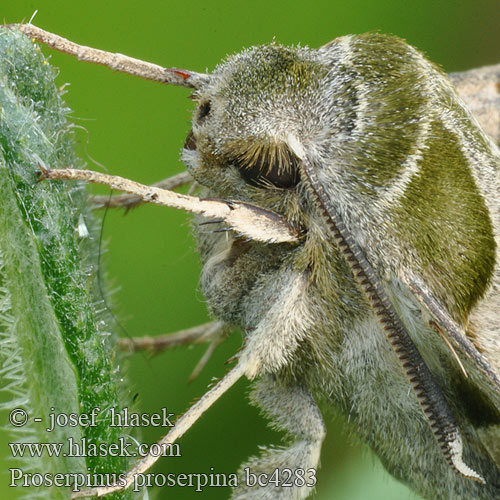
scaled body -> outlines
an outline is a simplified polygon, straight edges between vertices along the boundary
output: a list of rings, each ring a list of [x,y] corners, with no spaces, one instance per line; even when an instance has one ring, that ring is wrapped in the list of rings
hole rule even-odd
[[[500,499],[499,445],[500,397],[470,359],[462,359],[468,375],[467,380],[454,356],[430,322],[431,316],[406,284],[414,278],[422,280],[455,322],[462,326],[498,376],[500,372],[500,334],[498,318],[500,307],[500,270],[498,250],[500,244],[499,153],[458,98],[444,74],[404,41],[376,34],[342,37],[319,49],[286,48],[276,44],[254,48],[233,57],[217,68],[206,85],[194,93],[199,106],[193,120],[193,133],[182,154],[191,174],[212,196],[249,202],[276,212],[306,231],[300,245],[267,245],[197,228],[203,267],[201,286],[213,315],[246,331],[246,352],[252,353],[247,375],[256,380],[253,398],[275,424],[296,438],[290,447],[249,461],[253,472],[286,467],[307,469],[317,467],[324,428],[316,401],[338,407],[391,473],[428,499]],[[317,177],[380,280],[450,406],[463,439],[465,463],[485,478],[485,484],[463,477],[446,462],[389,343],[333,240],[304,175],[294,144],[298,143],[318,165]],[[258,489],[235,489],[234,498],[306,498],[311,488]]]

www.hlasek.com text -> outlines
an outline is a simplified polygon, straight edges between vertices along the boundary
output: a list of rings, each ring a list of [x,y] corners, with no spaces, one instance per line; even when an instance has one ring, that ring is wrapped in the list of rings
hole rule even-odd
[[[166,444],[158,443],[154,443],[150,445],[146,443],[140,443],[135,440],[133,442],[124,437],[120,438],[115,442],[111,443],[95,443],[85,438],[76,439],[69,437],[65,443],[56,443],[44,442],[40,443],[30,442],[13,442],[9,443],[11,454],[14,458],[18,458],[27,456],[32,457],[40,457],[44,456],[57,457],[61,456],[66,457],[144,457],[148,455],[158,457],[182,457],[180,445],[176,443],[170,443]]]

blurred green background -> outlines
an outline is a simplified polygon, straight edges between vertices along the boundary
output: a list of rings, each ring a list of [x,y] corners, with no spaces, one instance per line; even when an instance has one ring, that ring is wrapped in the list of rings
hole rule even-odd
[[[500,12],[499,0],[420,0],[416,2],[361,0],[282,1],[255,0],[251,2],[192,0],[119,0],[88,0],[81,2],[34,0],[3,0],[0,15],[7,23],[27,21],[38,8],[34,24],[80,43],[122,53],[163,65],[203,71],[210,70],[227,54],[275,39],[286,44],[304,43],[315,48],[340,35],[376,30],[399,35],[424,51],[449,72],[500,62],[498,19]],[[192,105],[186,89],[165,87],[80,63],[72,58],[43,49],[60,69],[59,84],[69,83],[66,98],[73,111],[80,148],[90,168],[102,169],[93,163],[94,158],[109,172],[150,184],[184,169],[177,158],[189,128]],[[124,216],[122,212],[108,212],[103,230],[108,250],[102,258],[115,290],[113,310],[129,336],[160,334],[194,326],[207,320],[203,298],[197,287],[199,268],[187,216],[165,208],[144,206]],[[280,442],[278,436],[246,401],[247,385],[242,381],[213,407],[181,442],[183,458],[161,459],[154,471],[173,472],[234,472],[244,459],[257,452],[258,445]],[[198,379],[189,385],[186,380],[205,348],[180,349],[157,356],[133,355],[125,363],[129,385],[126,397],[140,412],[155,412],[165,406],[178,415],[202,394],[213,377],[225,374],[224,362],[240,347],[241,339],[238,333],[221,347]],[[375,457],[354,439],[346,437],[340,417],[326,415],[330,426],[323,450],[316,499],[366,500],[418,498],[384,472]],[[230,491],[213,487],[198,494],[188,488],[164,489],[149,493],[156,499],[186,498],[225,499]],[[8,460],[1,464],[0,497],[7,499],[18,498],[23,491],[8,488]],[[147,428],[142,431],[142,441],[151,442],[160,438],[161,429]],[[8,456],[6,431],[1,431],[2,456]]]

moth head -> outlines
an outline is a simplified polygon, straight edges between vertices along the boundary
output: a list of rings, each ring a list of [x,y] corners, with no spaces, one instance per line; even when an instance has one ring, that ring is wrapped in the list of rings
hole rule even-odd
[[[300,181],[299,160],[288,143],[288,137],[292,135],[307,140],[319,134],[324,124],[319,115],[321,106],[321,81],[326,73],[325,67],[318,59],[317,52],[306,48],[290,48],[273,43],[269,45],[251,48],[228,59],[214,70],[205,84],[195,91],[193,97],[197,104],[193,114],[192,128],[185,142],[183,158],[194,178],[204,185],[216,189],[222,196],[233,195],[249,186],[258,189],[294,189]]]

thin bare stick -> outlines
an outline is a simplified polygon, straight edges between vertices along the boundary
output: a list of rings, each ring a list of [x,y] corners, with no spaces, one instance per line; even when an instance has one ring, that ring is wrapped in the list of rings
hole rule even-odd
[[[143,199],[139,196],[128,194],[119,194],[121,195],[107,196],[95,196],[89,197],[92,203],[94,208],[98,209],[107,207],[112,208],[116,207],[129,209],[143,203]],[[182,172],[153,184],[151,185],[154,187],[158,187],[164,189],[172,190],[192,182],[194,180],[188,172]]]
[[[154,337],[148,336],[133,338],[122,338],[118,340],[118,345],[121,350],[127,352],[135,352],[143,350],[158,352],[166,349],[170,349],[189,344],[199,344],[210,341],[217,335],[223,327],[224,323],[218,321],[216,322],[211,322],[191,328],[168,334]]]
[[[140,77],[148,80],[190,88],[198,88],[210,79],[208,75],[187,70],[174,68],[166,68],[121,54],[109,52],[77,44],[71,41],[30,24],[9,24],[7,28],[17,29],[31,38],[61,52],[75,56],[80,60],[94,64],[106,66],[116,71]]]
[[[171,431],[158,442],[158,449],[166,448],[182,436],[201,416],[204,412],[245,374],[246,364],[239,362],[232,370],[209,391],[202,396],[186,413],[176,421],[174,426]],[[128,488],[136,481],[136,478],[148,470],[158,459],[160,454],[156,453],[152,454],[150,453],[141,460],[130,470],[123,477],[125,485],[115,485],[86,489],[81,490],[72,494],[72,498],[101,497],[110,493]]]
[[[78,180],[106,185],[114,189],[131,193],[140,197],[145,202],[172,207],[218,220],[223,220],[226,225],[241,236],[266,243],[297,243],[301,235],[300,231],[289,223],[285,218],[275,213],[250,204],[230,200],[206,199],[184,195],[163,189],[147,186],[121,177],[104,174],[89,170],[65,169],[47,169],[40,165],[41,173],[40,179],[55,179]]]

